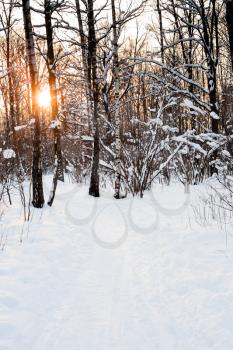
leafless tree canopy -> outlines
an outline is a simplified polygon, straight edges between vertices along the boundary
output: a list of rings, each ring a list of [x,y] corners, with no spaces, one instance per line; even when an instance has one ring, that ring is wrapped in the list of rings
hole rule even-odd
[[[25,179],[30,179],[32,186],[32,206],[42,209],[45,199],[50,206],[54,202],[57,187],[68,175],[76,182],[89,182],[89,195],[97,197],[101,195],[101,187],[111,183],[115,199],[123,198],[129,193],[142,196],[157,179],[168,184],[173,176],[186,185],[198,183],[215,173],[224,178],[232,173],[233,139],[233,0],[142,0],[138,1],[98,0],[21,0],[0,0],[0,157],[1,197],[6,194],[10,197],[10,191],[13,186],[20,186]],[[44,199],[43,186],[43,174],[53,173],[53,182],[49,198]]]

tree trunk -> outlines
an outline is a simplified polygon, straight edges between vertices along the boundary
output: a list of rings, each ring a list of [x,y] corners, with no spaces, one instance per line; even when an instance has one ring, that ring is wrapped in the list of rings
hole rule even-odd
[[[83,22],[81,14],[80,0],[75,0],[76,6],[76,12],[78,20],[79,30],[80,39],[81,45],[82,60],[84,73],[85,88],[86,92],[87,104],[88,124],[90,133],[93,133],[93,120],[92,115],[93,115],[91,99],[91,66],[88,65],[88,61],[87,42],[86,37],[84,31]]]
[[[10,55],[10,30],[8,27],[6,40],[7,52],[7,63],[8,79],[9,97],[9,104],[10,122],[10,131],[14,132],[15,122],[14,100],[14,95],[12,77],[12,69]]]
[[[32,197],[32,203],[34,207],[38,208],[42,208],[44,204],[43,184],[42,179],[41,152],[41,136],[39,114],[38,101],[37,103],[38,95],[38,75],[37,71],[35,49],[34,45],[33,30],[31,21],[30,4],[30,0],[23,0],[22,3],[24,23],[24,27],[26,44],[27,57],[29,69],[31,84],[32,111],[32,116],[35,120],[34,130],[33,151],[32,176],[32,186],[33,190]]]
[[[13,22],[13,18],[12,14],[14,6],[13,0],[9,0],[7,3],[2,0],[2,12],[0,17],[0,21],[1,25],[4,29],[3,30],[5,34],[6,50],[6,64],[8,75],[7,103],[9,102],[9,107],[7,106],[6,140],[8,147],[10,144],[10,137],[14,132],[15,122],[14,99],[14,89],[12,75],[13,77],[12,70],[12,58],[11,41],[11,37]]]
[[[232,71],[233,69],[233,0],[227,0],[226,3],[226,20],[228,29],[229,37],[230,51],[231,57]]]
[[[93,103],[93,118],[94,144],[92,165],[89,191],[89,195],[96,197],[99,197],[99,155],[100,151],[99,130],[99,118],[98,113],[99,95],[99,91],[97,77],[97,58],[96,54],[97,46],[95,28],[95,22],[93,4],[93,0],[88,0],[88,63],[91,68],[92,93]]]
[[[58,109],[56,75],[55,58],[54,54],[53,41],[53,30],[51,17],[52,15],[51,0],[44,0],[45,16],[46,37],[47,43],[47,63],[49,78],[49,84],[51,100],[51,104],[52,120],[55,124],[53,128],[54,142],[54,156],[55,158],[54,167],[53,186],[49,198],[48,205],[52,205],[55,195],[58,180],[64,181],[63,166],[62,154],[61,150],[61,146],[60,125],[58,119]]]
[[[211,21],[212,26],[210,30],[208,20],[205,10],[204,4],[203,2],[201,13],[203,30],[204,44],[204,49],[207,61],[208,71],[208,77],[207,75],[209,93],[209,97],[211,112],[210,112],[212,128],[212,133],[218,133],[219,119],[219,109],[217,95],[217,84],[216,69],[218,62],[218,39],[217,41],[218,32],[217,28],[214,28],[217,20],[215,11],[215,7],[213,7],[213,11]],[[216,38],[216,58],[214,58],[214,39],[211,35],[211,32],[215,34]]]
[[[162,12],[160,4],[160,0],[157,0],[157,8],[159,20],[159,25],[160,41],[161,57],[162,64],[166,63],[165,62],[164,57],[164,38],[163,21]]]
[[[213,133],[218,134],[219,130],[219,109],[217,89],[217,70],[219,49],[218,44],[218,22],[215,5],[215,0],[212,0],[212,12],[210,21],[212,22],[210,27],[208,15],[207,16],[203,0],[201,2],[201,16],[203,31],[204,45],[204,49],[206,57],[208,69],[208,75],[207,75],[209,95],[210,109],[211,124]],[[214,163],[213,162],[210,167],[210,171],[211,175],[214,173],[219,173]],[[214,162],[217,158],[218,153],[217,150],[212,153],[211,161]],[[215,40],[215,45],[213,44]]]
[[[111,0],[112,17],[113,39],[113,79],[115,91],[114,93],[115,103],[115,192],[114,197],[117,199],[121,198],[120,192],[121,180],[121,146],[120,123],[120,102],[119,97],[120,99],[119,92],[119,70],[118,47],[118,43],[117,24],[116,17],[115,0]]]

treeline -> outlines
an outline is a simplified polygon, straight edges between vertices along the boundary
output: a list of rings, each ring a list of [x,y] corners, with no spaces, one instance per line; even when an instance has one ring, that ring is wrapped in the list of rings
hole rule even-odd
[[[233,132],[233,84],[232,80],[233,58],[233,1],[207,0],[149,0],[124,3],[113,0],[103,2],[90,0],[22,1],[10,0],[6,2],[2,0],[0,4],[0,38],[1,76],[0,83],[1,103],[0,107],[1,137],[0,141],[1,199],[6,195],[10,198],[10,189],[14,186],[21,188],[25,178],[30,179],[32,184],[32,205],[40,209],[44,205],[43,174],[53,172],[53,182],[48,204],[52,205],[55,195],[58,181],[64,181],[64,173],[69,173],[76,182],[89,181],[89,194],[96,197],[100,196],[100,186],[108,182],[112,183],[115,198],[122,198],[129,192],[142,196],[157,177],[168,184],[173,175],[186,185],[198,183],[213,173],[226,177],[232,173]],[[136,29],[130,35],[127,30],[129,22]],[[142,20],[146,29],[142,32],[138,25]],[[145,14],[153,20],[145,24]]]

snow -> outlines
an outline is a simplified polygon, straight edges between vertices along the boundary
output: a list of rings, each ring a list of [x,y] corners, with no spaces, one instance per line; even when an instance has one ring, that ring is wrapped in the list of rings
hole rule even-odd
[[[194,105],[192,101],[188,99],[185,99],[183,103],[181,103],[181,105],[186,107],[192,110],[196,111],[196,112],[201,114],[203,115],[206,113],[203,110],[198,107]]]
[[[27,125],[18,125],[14,127],[15,131],[18,131],[23,129],[27,127]]]
[[[187,145],[186,144],[183,148],[184,149],[182,149],[178,152],[185,155],[189,153],[189,149]]]
[[[151,119],[151,123],[154,124],[158,124],[156,125],[162,126],[163,124],[162,120],[158,117],[157,117],[153,119]]]
[[[93,142],[94,140],[95,139],[91,136],[87,135],[82,135],[81,138],[83,141],[89,141]]]
[[[4,213],[1,220],[0,247],[0,350],[131,350],[233,350],[233,239],[229,233],[226,247],[226,232],[213,221],[200,221],[197,213],[202,210],[199,197],[200,193],[206,193],[206,185],[191,187],[189,193],[185,193],[182,185],[175,183],[168,187],[157,184],[143,199],[129,197],[117,202],[107,190],[102,191],[102,198],[94,198],[87,195],[88,187],[69,183],[60,183],[53,208],[46,207],[42,210],[32,209],[30,223],[23,223],[22,212],[14,197],[13,206],[4,205]],[[49,194],[50,177],[45,179],[46,194]]]
[[[6,149],[2,151],[3,155],[3,158],[8,159],[15,158],[16,154],[15,154],[14,150],[10,149]]]
[[[59,120],[52,120],[50,126],[48,127],[53,128],[59,128],[61,124]]]
[[[222,150],[221,152],[223,156],[230,158],[231,158],[231,154],[226,150]]]
[[[216,112],[212,111],[210,114],[210,115],[212,119],[216,119],[216,120],[220,119],[218,114]]]
[[[35,118],[34,118],[30,119],[30,120],[28,124],[29,125],[33,125],[35,122]]]
[[[111,170],[113,170],[113,167],[109,164],[103,160],[100,160],[99,163],[100,165]]]
[[[176,140],[178,142],[187,143],[185,144],[189,145],[198,152],[203,153],[201,154],[206,155],[207,152],[197,143],[192,142],[187,139],[182,135],[181,136],[177,136],[172,139]]]

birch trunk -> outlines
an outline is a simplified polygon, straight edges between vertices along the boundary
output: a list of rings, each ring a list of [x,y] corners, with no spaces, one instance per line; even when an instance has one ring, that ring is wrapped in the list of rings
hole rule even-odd
[[[120,192],[121,180],[121,146],[120,123],[120,102],[119,97],[120,99],[119,92],[119,69],[118,46],[117,22],[116,17],[115,0],[111,0],[112,19],[113,37],[113,78],[115,91],[114,95],[115,99],[115,192],[114,197],[117,199],[121,198]]]

